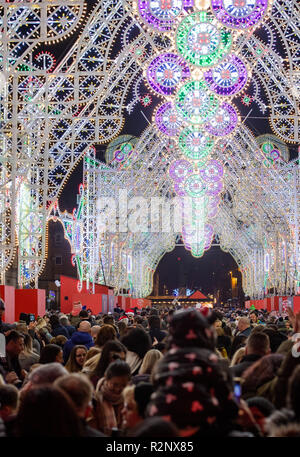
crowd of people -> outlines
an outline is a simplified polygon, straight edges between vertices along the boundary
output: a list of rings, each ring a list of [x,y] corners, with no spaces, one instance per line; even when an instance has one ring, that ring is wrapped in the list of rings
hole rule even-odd
[[[5,357],[0,357],[0,436],[15,437],[165,437],[275,437],[300,436],[300,313],[295,314],[290,308],[283,314],[237,308],[196,309],[183,306],[139,309],[135,308],[125,313],[118,307],[111,313],[94,316],[90,310],[82,309],[78,316],[66,315],[57,311],[50,311],[30,322],[21,321],[9,324],[2,322],[1,316],[6,304],[0,300],[0,331],[5,337]]]

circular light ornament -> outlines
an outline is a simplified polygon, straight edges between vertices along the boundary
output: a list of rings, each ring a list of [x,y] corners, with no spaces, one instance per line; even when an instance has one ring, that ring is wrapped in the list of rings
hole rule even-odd
[[[139,12],[141,16],[144,20],[150,27],[163,32],[171,29],[173,24],[176,19],[181,13],[183,9],[184,5],[184,0],[138,0],[138,6]]]
[[[213,12],[219,21],[226,26],[236,29],[247,29],[257,24],[263,17],[266,14],[268,6],[268,0],[212,0],[211,4]]]
[[[204,11],[193,13],[182,20],[177,29],[176,40],[178,52],[189,62],[197,66],[205,67],[214,65],[226,55],[230,50],[232,42],[231,32],[221,28],[216,24],[212,15]]]
[[[204,73],[204,78],[208,85],[210,89],[218,95],[225,96],[230,96],[234,95],[238,93],[245,87],[248,78],[247,69],[244,63],[238,56],[232,54],[226,57],[220,64]]]
[[[203,130],[201,130],[194,126],[192,126],[182,131],[179,138],[179,146],[186,158],[193,160],[200,161],[204,163],[207,157],[212,150],[214,145],[213,139]]]
[[[192,197],[194,198],[201,197],[203,196],[206,189],[206,187],[204,183],[199,174],[194,174],[192,175],[187,177],[184,184],[185,189],[187,194]]]
[[[188,65],[177,54],[165,53],[166,54],[161,54],[153,59],[148,68],[147,73],[147,80],[151,88],[160,95],[172,95],[183,80],[190,77],[190,71]]]
[[[227,103],[223,103],[216,113],[214,117],[205,125],[205,129],[212,135],[219,137],[226,136],[233,132],[237,125],[238,121],[238,115],[234,107]]]
[[[186,177],[192,173],[193,173],[193,167],[188,160],[177,160],[170,165],[169,172],[171,178],[177,182],[182,182]]]
[[[223,189],[223,182],[221,181],[211,181],[205,183],[206,189],[206,194],[209,196],[215,196],[219,194]]]
[[[186,194],[184,187],[184,182],[182,181],[178,181],[174,183],[174,189],[175,193],[179,196],[185,196]]]
[[[155,116],[155,121],[158,128],[161,132],[170,137],[175,136],[178,134],[182,125],[182,119],[180,115],[176,109],[170,101],[160,106],[157,110]]]
[[[176,98],[176,107],[181,116],[186,120],[194,124],[203,124],[213,117],[219,107],[219,102],[215,95],[209,93],[207,84],[202,81],[190,81],[183,86],[179,91]]]
[[[216,160],[211,160],[206,165],[204,169],[200,171],[200,174],[202,178],[205,182],[210,182],[219,181],[222,179],[224,171],[223,168],[222,164]]]

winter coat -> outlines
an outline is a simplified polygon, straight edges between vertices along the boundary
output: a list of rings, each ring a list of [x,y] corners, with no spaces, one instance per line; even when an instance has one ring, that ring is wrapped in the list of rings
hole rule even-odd
[[[75,345],[83,345],[87,347],[87,349],[90,349],[93,345],[94,347],[94,341],[92,337],[88,332],[75,331],[72,336],[65,344],[63,349],[63,353],[64,363],[66,363],[69,357],[70,353],[72,349]]]

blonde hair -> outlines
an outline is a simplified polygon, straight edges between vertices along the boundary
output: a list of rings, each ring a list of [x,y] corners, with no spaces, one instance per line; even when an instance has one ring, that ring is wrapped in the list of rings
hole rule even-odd
[[[93,373],[98,363],[101,356],[101,352],[99,353],[98,353],[89,359],[85,361],[84,365],[82,369],[82,373],[84,373],[89,376]]]
[[[241,361],[241,360],[245,354],[245,347],[242,347],[238,349],[234,354],[231,361],[230,366],[234,366],[240,363]]]
[[[86,358],[85,363],[92,358],[97,355],[101,354],[102,350],[99,348],[95,346],[92,347],[88,350]]]
[[[155,349],[150,349],[145,355],[143,359],[143,361],[139,371],[139,374],[151,374],[152,370],[158,360],[159,361],[163,356],[163,355],[159,350]]]
[[[47,326],[47,323],[44,318],[40,318],[40,320],[39,318],[36,326],[36,330],[40,330],[42,328]]]
[[[135,402],[134,392],[135,390],[135,385],[128,385],[130,386],[126,386],[122,393],[124,401],[126,400],[127,404],[128,402],[127,398],[128,399]]]

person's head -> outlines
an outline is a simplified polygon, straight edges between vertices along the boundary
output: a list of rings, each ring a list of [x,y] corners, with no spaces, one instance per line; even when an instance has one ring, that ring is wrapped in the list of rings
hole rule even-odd
[[[121,342],[112,340],[107,342],[103,347],[101,355],[93,373],[101,378],[104,374],[107,368],[110,364],[116,360],[121,360],[125,361],[127,351],[125,346]]]
[[[239,331],[242,332],[245,330],[250,327],[250,321],[246,316],[245,318],[244,316],[239,318],[237,326]]]
[[[150,329],[160,329],[161,327],[161,321],[159,316],[157,315],[150,315],[148,319],[148,324]]]
[[[88,350],[87,350],[86,346],[82,345],[75,345],[72,349],[69,356],[68,360],[65,366],[67,370],[71,373],[75,373],[81,371],[85,362],[87,353]]]
[[[107,388],[109,392],[113,395],[121,395],[121,394],[129,382],[131,378],[131,373],[130,366],[124,361],[120,360],[116,360],[108,366],[105,372],[105,379]]]
[[[32,370],[28,377],[28,382],[32,385],[52,384],[58,377],[63,376],[69,374],[65,367],[64,368],[62,364],[55,362],[43,365],[39,365],[36,369]]]
[[[55,362],[63,364],[63,352],[61,347],[55,344],[49,344],[45,346],[41,349],[39,364],[46,364]]]
[[[124,406],[122,410],[123,422],[123,427],[127,429],[131,429],[144,420],[145,416],[145,411],[148,404],[151,396],[153,392],[153,388],[152,384],[142,382],[135,386],[128,386],[124,389],[123,394],[124,402]]]
[[[59,318],[59,322],[61,326],[70,326],[70,322],[67,316],[64,315]]]
[[[298,365],[294,370],[291,378],[289,381],[288,391],[287,396],[287,406],[294,411],[297,421],[300,422],[300,366]]]
[[[255,311],[251,311],[249,314],[249,317],[252,324],[256,324],[258,321],[258,317],[256,312]]]
[[[255,392],[261,386],[274,379],[281,365],[284,358],[281,354],[267,354],[259,359],[251,365],[244,371],[242,375],[243,381],[243,389],[248,392]]]
[[[28,334],[28,328],[26,323],[24,322],[18,322],[16,326],[15,330],[24,335],[27,334]]]
[[[127,330],[128,320],[129,319],[125,318],[120,320],[119,320],[117,324],[118,330],[121,337],[125,335]]]
[[[150,349],[145,355],[141,366],[139,372],[139,374],[151,374],[152,371],[154,366],[163,356],[163,355],[159,350],[155,349]]]
[[[268,335],[262,332],[255,332],[250,334],[247,340],[245,354],[249,355],[253,354],[262,356],[266,355],[271,352],[270,345],[270,341]]]
[[[19,392],[17,388],[13,385],[11,384],[3,384],[5,385],[0,385],[0,416],[4,421],[12,415],[16,413],[18,408],[19,396]]]
[[[77,373],[73,373],[59,378],[54,382],[54,387],[57,387],[66,393],[70,398],[74,404],[77,413],[80,418],[86,419],[89,415],[91,411],[91,407],[90,404],[92,399],[93,393],[93,386],[87,377],[81,374]]]
[[[17,357],[24,349],[24,335],[14,330],[11,330],[7,336],[6,334],[6,350],[7,354],[11,357]]]
[[[212,326],[215,319],[210,320],[202,315],[203,314],[193,309],[189,309],[185,310],[181,310],[174,313],[170,321],[169,331],[170,337],[168,343],[169,347],[202,347],[211,349],[215,348],[215,335]]]
[[[5,304],[3,299],[1,297],[0,299],[0,319],[1,319],[3,314],[5,310]]]
[[[79,325],[78,328],[78,332],[89,333],[90,335],[91,331],[91,326],[90,322],[89,322],[86,320],[82,320]]]
[[[63,348],[65,343],[67,342],[67,338],[63,335],[57,335],[57,336],[52,338],[50,341],[51,344],[54,344],[60,346],[62,348]]]
[[[121,342],[125,345],[128,350],[137,354],[141,358],[143,358],[147,351],[150,350],[152,345],[150,336],[145,330],[140,327],[136,327],[131,329],[126,335],[121,338]]]
[[[88,319],[89,317],[89,315],[87,311],[85,310],[81,310],[79,313],[79,317],[81,320]]]
[[[107,315],[103,317],[103,323],[107,325],[114,325],[114,319],[112,315]]]
[[[233,397],[232,379],[227,366],[220,361],[214,352],[205,348],[188,347],[184,348],[172,348],[158,363],[153,382],[155,391],[152,396],[147,412],[148,416],[159,416],[168,417],[180,430],[182,437],[187,432],[200,430],[204,433],[214,427],[221,428],[233,422],[237,417],[239,408]]]
[[[230,326],[226,325],[223,327],[224,335],[227,336],[232,337],[232,331]]]
[[[91,335],[95,343],[98,334],[100,330],[100,325],[95,325],[91,327]]]
[[[33,349],[33,341],[30,335],[28,334],[24,334],[24,353],[31,353]]]
[[[52,330],[53,329],[60,325],[59,320],[59,318],[57,314],[54,314],[50,316],[50,318],[49,322],[51,326]]]
[[[159,314],[157,309],[152,307],[150,311],[150,316],[155,316],[153,315],[157,316],[159,315]]]
[[[117,338],[117,334],[115,328],[111,325],[102,325],[100,329],[97,336],[95,341],[95,345],[101,348],[107,341],[114,340]]]
[[[137,314],[134,318],[134,323],[140,325],[142,325],[144,320],[142,316],[138,315]]]
[[[85,361],[85,363],[92,358],[97,355],[100,354],[101,350],[96,346],[94,346],[89,349],[88,350]]]
[[[21,437],[74,437],[83,436],[81,425],[74,406],[69,397],[61,390],[53,386],[46,385],[32,387],[22,399],[17,417],[16,426],[16,436]]]
[[[251,412],[263,435],[266,435],[267,432],[265,428],[266,423],[266,419],[275,411],[275,407],[270,401],[265,398],[261,397],[253,397],[249,399],[246,401]]]

